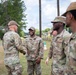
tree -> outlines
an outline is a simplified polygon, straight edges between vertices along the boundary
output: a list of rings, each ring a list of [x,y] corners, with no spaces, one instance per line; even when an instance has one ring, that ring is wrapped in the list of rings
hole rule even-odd
[[[47,29],[43,30],[44,33],[50,31],[50,28],[45,28]]]
[[[37,28],[35,33],[37,33],[35,34],[39,36],[39,30]]]
[[[20,35],[21,37],[23,34],[22,29],[24,26],[24,24],[26,28],[26,14],[22,13],[26,10],[26,8],[23,1],[21,0],[8,0],[3,3],[0,3],[0,25],[2,26],[6,26],[9,21],[11,20],[15,20],[19,25],[19,30],[18,31],[20,32],[18,32]]]

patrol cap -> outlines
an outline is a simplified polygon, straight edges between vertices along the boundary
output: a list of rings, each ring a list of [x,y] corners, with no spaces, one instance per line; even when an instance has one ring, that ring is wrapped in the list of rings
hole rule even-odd
[[[30,27],[29,30],[33,30],[34,32],[35,28],[34,27]]]
[[[65,25],[66,17],[62,16],[58,16],[52,21],[51,22],[51,23],[60,22],[64,23]]]
[[[19,26],[18,25],[18,23],[16,21],[12,20],[10,22],[9,20],[8,26],[13,25]]]
[[[74,10],[76,10],[76,2],[72,2],[68,7],[65,13],[61,15],[65,16],[67,12]]]

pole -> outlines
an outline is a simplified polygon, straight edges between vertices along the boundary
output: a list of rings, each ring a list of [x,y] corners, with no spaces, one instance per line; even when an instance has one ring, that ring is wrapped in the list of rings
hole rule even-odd
[[[59,0],[57,0],[57,16],[61,15],[60,14],[59,4]]]
[[[40,36],[40,38],[42,33],[41,32],[41,0],[39,0],[39,24]]]

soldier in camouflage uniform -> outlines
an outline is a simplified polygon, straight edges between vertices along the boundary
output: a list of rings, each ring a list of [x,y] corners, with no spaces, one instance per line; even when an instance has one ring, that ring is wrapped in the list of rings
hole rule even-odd
[[[64,29],[64,26],[65,26],[65,20],[66,18],[62,16],[59,16],[54,19],[54,21],[51,22],[53,23],[53,31],[55,31],[56,32],[55,36],[53,38],[52,42],[51,42],[51,46],[49,51],[48,57],[47,57],[46,64],[48,64],[48,61],[51,57],[53,61],[52,61],[52,71],[51,71],[51,75],[64,75],[64,67],[65,67],[65,62],[66,62],[66,56],[63,48],[63,42],[68,36],[70,36],[69,32],[68,32]],[[57,31],[57,32],[56,31]],[[56,35],[57,34],[57,35]]]
[[[4,55],[5,59],[4,57],[5,65],[8,71],[8,75],[22,75],[22,66],[20,64],[19,56],[19,52],[23,53],[24,55],[26,52],[24,47],[22,47],[20,36],[16,33],[18,28],[18,24],[14,21],[13,20],[9,22],[8,25],[9,31],[4,34],[3,39],[3,45],[4,51]]]
[[[67,47],[66,47],[66,43],[65,43],[65,47],[68,49],[66,54],[67,54],[67,63],[66,64],[67,64],[67,69],[66,69],[66,72],[67,74],[64,75],[76,75],[76,2],[72,2],[68,7],[65,13],[63,14],[63,16],[66,16],[66,23],[67,23],[67,27],[70,27],[71,28],[72,34],[69,40],[68,43]],[[68,48],[67,47],[68,47]]]
[[[35,35],[35,28],[34,27],[30,27],[29,30],[29,35],[30,35],[27,39],[26,37],[25,44],[26,49],[27,47],[27,52],[26,56],[27,60],[27,69],[28,75],[34,75],[34,70],[36,74],[37,75],[41,75],[41,69],[40,62],[41,64],[41,59],[43,59],[43,53],[44,49],[43,42],[41,38]]]

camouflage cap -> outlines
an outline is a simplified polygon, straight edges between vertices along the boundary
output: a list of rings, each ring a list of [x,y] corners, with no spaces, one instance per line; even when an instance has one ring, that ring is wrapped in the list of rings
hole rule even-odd
[[[76,2],[72,2],[68,7],[65,13],[61,15],[65,16],[67,12],[74,10],[76,10]]]
[[[65,25],[66,17],[62,16],[58,16],[52,21],[51,22],[51,23],[60,22],[64,23]]]
[[[8,26],[13,25],[19,26],[18,25],[18,23],[16,21],[12,20],[10,22],[9,20]]]
[[[35,30],[35,28],[34,27],[30,27],[29,30]]]

